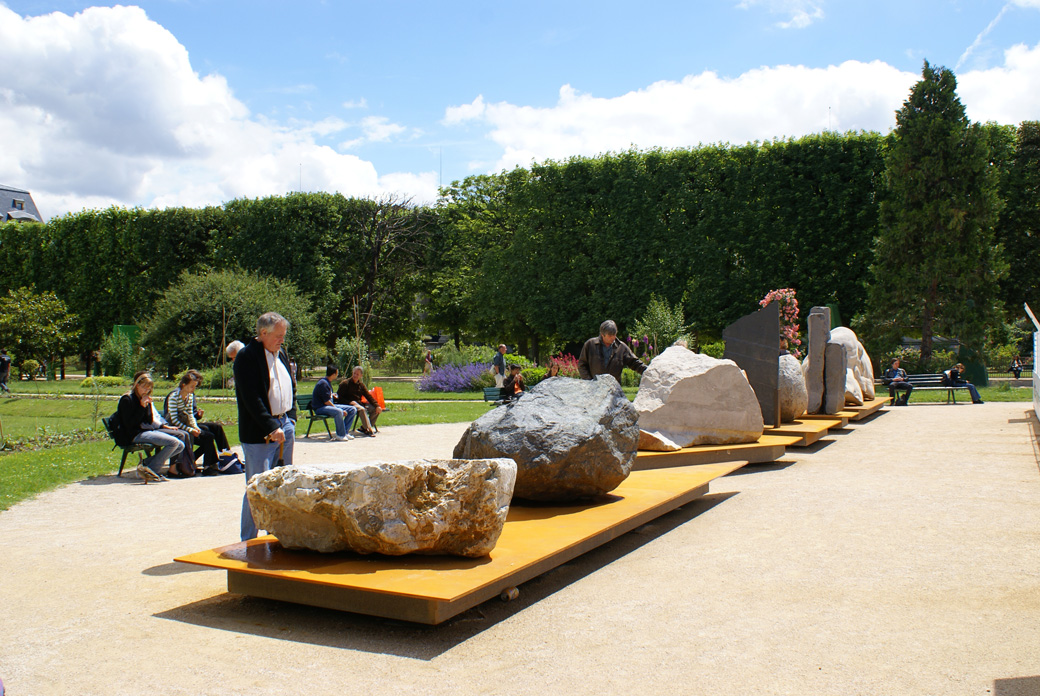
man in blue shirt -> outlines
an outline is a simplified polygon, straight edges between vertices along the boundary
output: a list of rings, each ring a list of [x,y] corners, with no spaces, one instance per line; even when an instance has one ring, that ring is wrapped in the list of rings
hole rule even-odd
[[[336,366],[331,365],[327,367],[326,376],[318,381],[312,393],[312,406],[315,414],[333,417],[336,425],[336,433],[333,438],[338,441],[350,440],[355,439],[349,433],[349,428],[353,423],[356,413],[356,408],[350,405],[339,405],[334,403],[332,381],[338,377],[338,370]]]

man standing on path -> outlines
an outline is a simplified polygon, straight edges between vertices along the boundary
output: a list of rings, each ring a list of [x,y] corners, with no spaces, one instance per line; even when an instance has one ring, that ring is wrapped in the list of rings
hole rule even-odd
[[[10,393],[8,383],[12,361],[5,348],[0,351],[0,389],[4,393]]]
[[[493,366],[492,371],[495,377],[495,383],[498,388],[502,388],[504,384],[505,378],[506,368],[504,356],[507,351],[505,344],[500,344],[493,359]]]
[[[254,475],[268,470],[277,465],[280,453],[286,465],[291,465],[295,430],[295,383],[291,375],[289,357],[282,347],[290,323],[276,312],[267,312],[257,319],[256,334],[237,354],[233,367],[238,408],[239,433],[244,455],[245,478],[247,482]],[[244,495],[241,519],[241,539],[245,541],[257,537],[257,531],[247,499]]]
[[[583,346],[578,361],[578,367],[581,378],[589,380],[600,374],[611,374],[620,384],[622,371],[626,366],[641,375],[647,367],[632,352],[623,341],[617,341],[617,327],[614,321],[606,320],[601,324],[599,336],[589,339]]]

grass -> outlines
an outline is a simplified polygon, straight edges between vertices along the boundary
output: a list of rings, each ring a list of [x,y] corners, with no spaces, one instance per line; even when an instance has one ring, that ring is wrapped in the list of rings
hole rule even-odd
[[[37,451],[21,452],[0,456],[0,511],[5,510],[16,503],[66,484],[96,476],[110,474],[118,469],[122,451],[113,449],[110,441],[94,441]]]
[[[978,391],[983,401],[992,402],[1028,402],[1032,400],[1032,387],[1012,387],[1007,382],[993,386],[981,387]],[[921,391],[915,390],[910,397],[910,403],[945,403],[947,399],[947,391]],[[960,389],[956,391],[957,403],[970,403],[970,396],[966,390]],[[876,388],[877,397],[888,397],[888,389],[880,386]]]

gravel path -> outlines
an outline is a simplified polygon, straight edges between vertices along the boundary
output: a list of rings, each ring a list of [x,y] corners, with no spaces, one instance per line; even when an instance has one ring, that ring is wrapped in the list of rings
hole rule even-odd
[[[144,486],[132,479],[101,478],[65,487],[0,513],[0,674],[9,696],[157,694],[657,694],[1040,694],[1040,477],[1025,403],[990,403],[983,406],[918,405],[890,411],[767,466],[749,467],[713,483],[709,495],[522,586],[520,600],[486,603],[438,627],[426,627],[226,594],[224,572],[172,563],[172,557],[236,541],[242,477],[203,478]],[[448,456],[466,424],[385,427],[378,437],[337,444],[317,440],[297,445],[300,461]]]

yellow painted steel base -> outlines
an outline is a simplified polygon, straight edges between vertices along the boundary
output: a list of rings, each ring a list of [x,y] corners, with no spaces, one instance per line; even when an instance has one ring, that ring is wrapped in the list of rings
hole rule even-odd
[[[788,423],[784,423],[777,427],[771,428],[767,431],[771,434],[782,434],[796,436],[800,439],[791,446],[804,447],[815,443],[832,428],[841,428],[841,419],[797,419]]]
[[[788,434],[774,434],[770,430],[756,442],[752,443],[725,445],[701,445],[689,447],[675,452],[661,452],[639,451],[632,470],[644,470],[735,461],[743,461],[749,463],[763,463],[777,460],[784,455],[786,446],[795,446],[802,438]]]
[[[846,411],[841,411],[833,415],[827,414],[803,414],[797,419],[802,421],[815,420],[819,420],[836,421],[840,422],[840,426],[833,426],[829,429],[841,429],[847,426],[849,421],[857,414]]]
[[[475,559],[440,556],[366,556],[349,553],[326,554],[284,550],[272,536],[178,557],[177,561],[228,570],[228,591],[247,595],[428,624],[438,624],[617,537],[705,494],[710,481],[745,466],[743,461],[634,472],[613,493],[580,505],[513,505],[497,545],[489,556]]]

